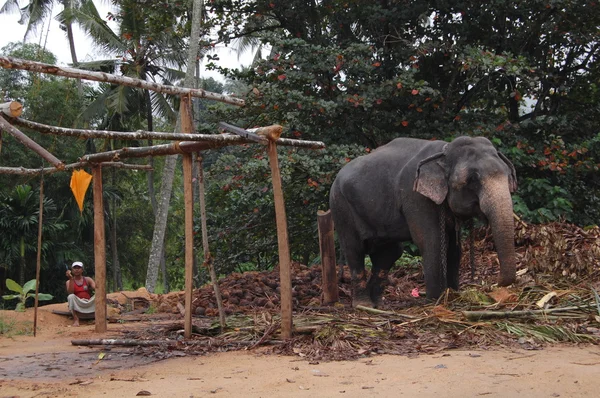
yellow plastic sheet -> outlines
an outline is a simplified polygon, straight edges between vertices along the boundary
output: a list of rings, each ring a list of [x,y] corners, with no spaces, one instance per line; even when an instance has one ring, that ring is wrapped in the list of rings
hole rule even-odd
[[[70,187],[73,193],[81,213],[83,211],[83,207],[85,195],[91,181],[92,175],[83,170],[75,170],[72,175],[70,183]]]

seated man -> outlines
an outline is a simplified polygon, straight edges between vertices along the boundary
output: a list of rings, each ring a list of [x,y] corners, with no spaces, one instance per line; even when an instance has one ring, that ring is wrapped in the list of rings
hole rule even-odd
[[[66,283],[66,289],[68,294],[68,307],[72,314],[74,319],[73,326],[79,326],[79,320],[78,313],[95,313],[95,298],[92,294],[96,287],[92,278],[83,276],[83,263],[78,261],[74,261],[70,270],[66,270],[66,275],[69,279]]]

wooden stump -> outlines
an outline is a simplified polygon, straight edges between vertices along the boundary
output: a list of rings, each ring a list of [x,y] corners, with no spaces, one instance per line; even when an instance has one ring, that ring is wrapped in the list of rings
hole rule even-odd
[[[322,288],[323,292],[322,299],[322,304],[326,305],[330,305],[339,301],[338,282],[336,271],[335,249],[334,236],[334,228],[332,216],[330,210],[326,211],[318,211],[317,216],[319,237],[319,241],[322,269]]]

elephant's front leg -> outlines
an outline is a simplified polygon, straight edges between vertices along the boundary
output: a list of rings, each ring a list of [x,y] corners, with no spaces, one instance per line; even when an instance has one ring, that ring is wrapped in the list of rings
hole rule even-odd
[[[447,255],[447,253],[442,254],[442,233],[443,229],[440,228],[437,210],[431,210],[425,218],[423,214],[409,221],[409,225],[411,230],[411,236],[414,242],[419,248],[423,261],[423,269],[425,280],[427,299],[438,299],[447,288],[447,260],[444,270],[444,262],[442,262],[442,255]],[[445,235],[446,243],[449,236]]]

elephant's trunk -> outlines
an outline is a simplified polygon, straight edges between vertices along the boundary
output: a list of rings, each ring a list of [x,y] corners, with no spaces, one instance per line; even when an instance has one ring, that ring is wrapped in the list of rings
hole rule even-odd
[[[492,178],[484,182],[482,192],[480,198],[480,208],[487,218],[491,226],[494,240],[500,264],[500,270],[498,282],[499,286],[506,286],[514,283],[516,276],[516,263],[514,241],[514,224],[512,200],[510,195],[508,182],[506,177],[501,178]]]

